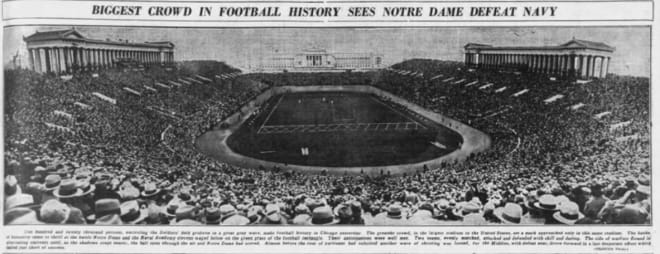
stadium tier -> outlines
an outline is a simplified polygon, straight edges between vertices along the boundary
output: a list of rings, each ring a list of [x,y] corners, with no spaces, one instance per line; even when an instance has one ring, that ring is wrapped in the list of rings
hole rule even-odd
[[[170,65],[116,66],[63,76],[23,69],[5,70],[5,224],[47,224],[290,225],[480,225],[529,224],[650,224],[650,160],[649,79],[614,75],[592,80],[565,79],[547,74],[491,69],[475,69],[458,62],[416,59],[397,63],[385,69],[362,72],[308,73],[243,73],[223,63],[211,61],[180,62]],[[464,160],[399,172],[382,171],[345,173],[331,168],[396,165],[423,161],[462,150],[465,140],[448,125],[425,117],[433,113],[447,117],[485,133],[492,140],[489,148]],[[227,146],[235,153],[280,165],[244,167],[222,161],[199,145],[212,143],[229,130],[233,131]],[[392,97],[339,91],[285,92],[260,100],[267,91],[319,86],[370,87]],[[325,167],[329,170],[309,172],[288,169],[291,165]],[[241,126],[226,123],[233,116],[240,116]],[[397,97],[409,104],[388,100]],[[415,107],[431,113],[420,114]]]

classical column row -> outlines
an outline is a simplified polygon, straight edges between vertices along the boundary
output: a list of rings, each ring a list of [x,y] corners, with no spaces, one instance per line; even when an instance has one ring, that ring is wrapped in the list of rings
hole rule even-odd
[[[465,63],[469,66],[492,69],[509,68],[525,70],[531,72],[567,76],[586,78],[590,78],[594,77],[599,78],[604,77],[608,74],[610,58],[609,56],[582,54],[506,54],[472,53],[465,53]]]
[[[85,71],[90,71],[108,68],[116,67],[118,60],[130,60],[137,61],[144,64],[155,64],[172,63],[174,60],[173,52],[150,51],[134,50],[125,50],[75,47],[41,47],[39,48],[32,48],[28,49],[30,66],[35,72],[50,73],[71,73]]]

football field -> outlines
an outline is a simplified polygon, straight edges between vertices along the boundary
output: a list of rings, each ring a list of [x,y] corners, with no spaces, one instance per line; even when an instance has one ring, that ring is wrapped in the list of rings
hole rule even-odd
[[[228,145],[235,151],[244,155],[264,160],[289,164],[336,167],[382,166],[414,163],[438,157],[455,150],[462,140],[459,134],[445,127],[431,121],[400,105],[369,94],[342,92],[307,92],[277,95],[271,98],[228,139]]]

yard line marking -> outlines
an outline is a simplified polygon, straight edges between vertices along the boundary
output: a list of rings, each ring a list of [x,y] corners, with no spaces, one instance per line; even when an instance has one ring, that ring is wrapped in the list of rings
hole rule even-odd
[[[415,119],[411,119],[408,115],[403,113],[387,104],[379,100],[372,96],[369,96],[369,98],[370,98],[378,103],[379,103],[385,106],[391,110],[395,112],[412,122],[418,123],[420,122],[413,120]]]
[[[262,128],[264,127],[272,115],[273,113],[279,105],[280,103],[283,99],[285,95],[281,96],[275,106],[273,106],[273,107],[267,116],[267,117],[262,124],[258,132],[256,133],[260,133],[261,129]]]

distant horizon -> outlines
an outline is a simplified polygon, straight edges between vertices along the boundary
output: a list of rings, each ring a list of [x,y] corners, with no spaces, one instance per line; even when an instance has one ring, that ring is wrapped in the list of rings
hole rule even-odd
[[[463,62],[463,46],[468,43],[480,43],[498,46],[555,46],[569,41],[573,38],[604,43],[616,48],[612,56],[610,73],[626,76],[650,77],[650,27],[506,27],[400,28],[161,28],[85,26],[76,28],[83,36],[93,39],[127,40],[136,42],[151,41],[170,41],[175,44],[175,61],[208,60],[223,62],[234,67],[245,68],[257,62],[259,58],[275,54],[294,54],[308,48],[315,47],[324,49],[329,52],[372,53],[383,55],[383,65],[387,66],[407,60],[416,59],[428,59],[446,61]],[[3,46],[4,54],[3,64],[8,64],[18,52],[22,67],[27,65],[27,52],[22,38],[38,31],[45,31],[69,29],[73,26],[48,26],[40,27],[6,27]]]

